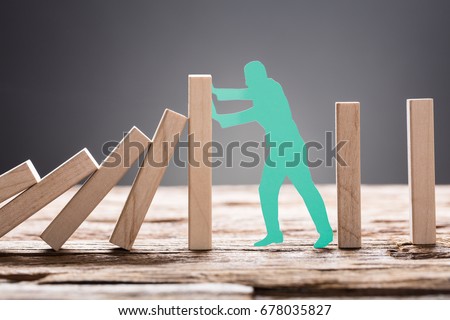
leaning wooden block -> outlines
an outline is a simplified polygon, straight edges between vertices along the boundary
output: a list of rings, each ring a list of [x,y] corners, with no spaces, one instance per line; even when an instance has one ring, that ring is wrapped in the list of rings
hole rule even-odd
[[[98,165],[87,149],[84,149],[46,176],[38,183],[31,187],[0,209],[0,237],[2,237],[55,199],[76,184],[91,174],[98,169]]]
[[[40,177],[31,161],[29,160],[12,169],[5,173],[0,176],[0,203],[25,190],[40,181]]]
[[[110,242],[129,251],[132,247],[154,196],[172,156],[180,135],[183,130],[187,120],[186,117],[170,110],[166,109],[153,138],[153,141],[137,175],[123,209],[111,237]]]
[[[205,145],[210,144],[212,140],[212,108],[211,110],[212,96],[211,92],[212,84],[212,79],[210,75],[189,75],[189,89],[188,101],[189,115],[189,142],[191,146],[194,142],[200,145],[189,148],[189,166],[188,170],[189,200],[189,250],[210,250],[212,247],[212,168],[205,163],[204,159],[207,159],[209,150]]]
[[[336,102],[336,145],[341,142],[345,143],[339,154],[346,164],[336,164],[336,169],[338,224],[338,248],[355,249],[361,247],[361,211],[360,182],[360,106],[359,102]]]
[[[42,234],[41,238],[55,250],[59,250],[62,246],[78,228],[109,192],[121,179],[132,165],[137,161],[141,154],[148,150],[151,140],[137,128],[133,127],[101,165],[99,169],[86,182]]]
[[[408,171],[410,195],[410,230],[411,240],[413,244],[428,245],[436,243],[436,224],[435,201],[435,186],[434,131],[433,99],[412,99],[407,101],[407,119],[408,141]]]

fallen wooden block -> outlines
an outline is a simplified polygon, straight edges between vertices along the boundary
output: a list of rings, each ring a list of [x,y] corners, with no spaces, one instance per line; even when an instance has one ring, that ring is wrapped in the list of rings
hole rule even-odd
[[[338,223],[338,247],[344,249],[355,249],[361,247],[361,223],[360,172],[360,106],[359,102],[336,102],[336,145],[342,141],[346,142],[339,154],[346,163],[345,165],[336,164],[337,201]]]
[[[186,117],[173,111],[166,109],[156,131],[148,152],[140,168],[134,181],[124,207],[113,232],[110,239],[110,242],[127,250],[131,249],[137,236],[144,219],[174,151],[176,145],[187,121]]]
[[[55,199],[66,191],[98,169],[98,165],[87,149],[84,149],[46,176],[39,182],[8,203],[0,209],[0,237],[2,237]]]
[[[99,204],[109,192],[121,179],[132,165],[137,161],[141,154],[148,150],[151,140],[137,128],[133,127],[129,132],[105,160],[100,167],[86,182],[42,234],[41,238],[55,250],[59,250],[62,246],[78,228],[81,224]]]
[[[435,201],[435,185],[434,130],[433,99],[411,99],[407,101],[407,120],[408,142],[408,172],[410,196],[410,234],[412,243],[422,245],[436,244],[436,224]]]
[[[211,250],[212,244],[212,168],[205,163],[205,159],[207,159],[209,150],[204,145],[212,143],[212,95],[211,91],[212,87],[212,79],[210,75],[189,75],[189,90],[188,103],[189,113],[189,164],[188,171],[189,199],[188,203],[189,219],[188,223],[189,227],[189,250]],[[193,146],[194,142],[200,144],[197,146]]]
[[[5,173],[0,176],[0,203],[25,190],[40,181],[40,177],[31,161],[29,160],[14,168]]]

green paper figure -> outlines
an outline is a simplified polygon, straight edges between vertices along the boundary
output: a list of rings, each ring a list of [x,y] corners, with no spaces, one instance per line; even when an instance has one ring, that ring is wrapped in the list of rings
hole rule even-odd
[[[259,188],[260,201],[267,232],[267,236],[253,245],[258,246],[265,246],[275,243],[283,243],[283,234],[280,228],[278,218],[278,198],[280,189],[286,177],[289,178],[304,201],[320,236],[314,246],[316,248],[325,248],[333,239],[333,233],[328,218],[324,202],[313,181],[303,152],[305,144],[293,119],[288,101],[280,84],[268,76],[264,65],[258,61],[252,61],[245,66],[244,71],[247,88],[237,89],[219,89],[213,87],[212,92],[216,96],[218,101],[243,100],[250,100],[254,103],[252,107],[240,112],[228,114],[218,114],[213,101],[212,106],[212,117],[220,124],[222,128],[226,128],[256,121],[264,128],[266,136],[266,143],[270,148],[269,154],[266,160]]]

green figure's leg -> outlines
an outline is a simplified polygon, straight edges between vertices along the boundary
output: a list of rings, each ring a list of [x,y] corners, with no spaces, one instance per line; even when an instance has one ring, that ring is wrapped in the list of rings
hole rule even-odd
[[[283,235],[279,227],[278,214],[278,199],[280,188],[284,181],[285,177],[284,173],[283,173],[275,167],[271,167],[266,164],[264,168],[259,188],[260,201],[266,227],[267,235],[264,239],[254,244],[256,246],[266,246],[273,243],[283,243]]]
[[[329,222],[324,202],[319,192],[315,186],[311,177],[308,168],[303,171],[297,167],[295,172],[293,174],[289,174],[289,178],[296,188],[299,193],[302,197],[320,236],[318,240],[314,245],[315,248],[323,248],[333,241],[333,232]]]

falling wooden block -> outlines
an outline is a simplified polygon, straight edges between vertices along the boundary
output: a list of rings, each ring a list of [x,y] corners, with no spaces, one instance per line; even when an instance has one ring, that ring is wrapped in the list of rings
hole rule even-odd
[[[98,165],[87,149],[84,149],[46,176],[39,182],[8,203],[0,209],[0,237],[2,237],[44,207],[66,191],[98,169]]]
[[[336,168],[338,224],[338,247],[344,249],[361,248],[361,211],[360,188],[360,106],[359,102],[336,102],[336,146],[340,142],[346,142],[339,154],[347,165],[336,164]]]
[[[131,249],[137,236],[154,196],[172,156],[176,145],[187,121],[186,117],[173,111],[166,109],[153,138],[148,152],[134,181],[127,200],[110,239],[110,242],[127,250]]]
[[[12,169],[5,173],[0,176],[0,203],[25,190],[40,181],[40,177],[31,161],[29,160]]]
[[[59,250],[62,246],[104,198],[109,192],[121,179],[132,165],[137,161],[141,154],[148,150],[151,140],[137,128],[133,127],[129,132],[105,160],[100,167],[86,182],[42,234],[41,238],[55,250]]]
[[[189,114],[189,158],[188,177],[189,193],[188,197],[189,225],[189,250],[211,250],[212,246],[212,168],[205,163],[205,159],[208,159],[208,149],[204,145],[212,143],[212,79],[210,75],[190,75],[188,84],[189,90],[188,102]],[[194,142],[199,145],[194,147]]]
[[[433,99],[411,99],[407,101],[407,120],[408,142],[408,172],[410,195],[410,233],[412,243],[421,245],[436,244],[435,189],[434,128],[433,103]]]

